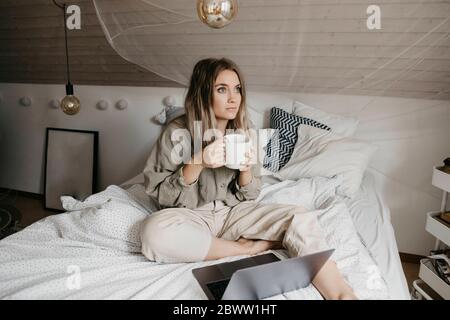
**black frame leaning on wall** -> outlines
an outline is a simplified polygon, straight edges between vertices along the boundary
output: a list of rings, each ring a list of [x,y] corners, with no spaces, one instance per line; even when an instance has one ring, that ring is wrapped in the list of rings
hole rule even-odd
[[[91,194],[97,192],[98,186],[98,145],[99,135],[98,131],[46,127],[45,144],[44,182],[44,206],[46,210],[57,212],[65,212],[59,201],[59,205],[56,204],[56,198],[65,195],[71,196],[78,200],[82,201]],[[71,160],[80,160],[89,161],[92,166],[89,170],[92,170],[92,183],[87,183],[83,186],[70,184],[75,180],[81,177],[80,172],[76,170],[76,166],[82,163],[75,163],[73,172],[67,172],[70,171]],[[56,141],[50,141],[53,132],[56,134],[60,133],[67,138],[71,136],[73,138],[64,145],[51,145]],[[87,143],[82,141],[84,136],[92,139],[92,144],[88,145],[69,145],[78,138],[80,142]],[[82,152],[82,149],[78,150],[75,148],[81,148],[90,149],[92,154],[86,155],[79,154],[79,158],[69,159],[78,151]],[[58,180],[59,186],[55,185],[55,179]],[[49,142],[52,149],[49,151]],[[55,189],[60,188],[60,191],[55,191]],[[59,173],[59,177],[54,177]],[[48,167],[53,165],[53,168]]]

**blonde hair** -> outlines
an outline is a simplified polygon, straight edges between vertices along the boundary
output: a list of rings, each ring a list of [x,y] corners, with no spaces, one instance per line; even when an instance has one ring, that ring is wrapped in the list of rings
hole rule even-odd
[[[249,128],[248,116],[246,104],[246,93],[245,82],[241,72],[236,64],[232,61],[226,58],[217,59],[213,58],[207,58],[197,62],[191,75],[189,88],[184,101],[185,115],[185,125],[192,137],[191,142],[196,136],[194,130],[194,125],[195,121],[201,121],[203,133],[210,129],[217,129],[216,119],[213,109],[213,103],[214,85],[219,73],[225,70],[230,70],[235,72],[239,78],[241,90],[241,103],[235,119],[229,120],[226,129],[237,130],[246,132]],[[202,147],[205,147],[213,141],[204,141],[202,136]],[[180,117],[172,120],[182,126],[182,121]]]

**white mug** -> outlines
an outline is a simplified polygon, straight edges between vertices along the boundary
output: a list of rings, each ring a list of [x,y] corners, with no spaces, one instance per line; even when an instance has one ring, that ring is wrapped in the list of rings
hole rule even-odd
[[[224,137],[225,147],[225,162],[226,162],[225,166],[231,169],[239,169],[242,165],[241,163],[245,162],[246,159],[245,154],[249,149],[250,145],[250,142],[247,142],[247,137],[242,134],[229,134]]]

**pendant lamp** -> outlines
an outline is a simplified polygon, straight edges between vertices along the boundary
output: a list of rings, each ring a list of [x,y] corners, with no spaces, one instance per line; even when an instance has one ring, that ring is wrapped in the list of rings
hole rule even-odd
[[[63,25],[65,33],[65,41],[66,63],[67,78],[66,91],[66,95],[61,101],[60,106],[64,113],[69,115],[73,115],[79,112],[80,106],[80,102],[78,98],[74,94],[73,86],[70,80],[69,56],[68,51],[67,33],[66,18],[66,4],[61,5],[57,4],[55,0],[53,0],[54,4],[63,10],[64,21]]]
[[[232,22],[238,10],[237,0],[197,0],[197,12],[199,17],[201,21],[210,27],[217,29],[222,28]]]

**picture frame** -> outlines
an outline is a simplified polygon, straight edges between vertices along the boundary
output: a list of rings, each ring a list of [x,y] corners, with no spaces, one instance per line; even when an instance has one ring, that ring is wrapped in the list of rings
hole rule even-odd
[[[44,184],[44,205],[45,209],[58,212],[65,211],[61,203],[60,197],[66,195],[82,201],[92,194],[96,192],[97,188],[98,146],[98,131],[93,131],[69,129],[47,127],[46,130]]]

